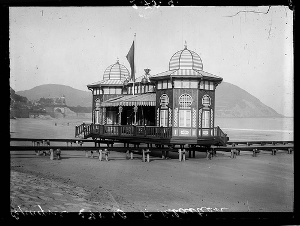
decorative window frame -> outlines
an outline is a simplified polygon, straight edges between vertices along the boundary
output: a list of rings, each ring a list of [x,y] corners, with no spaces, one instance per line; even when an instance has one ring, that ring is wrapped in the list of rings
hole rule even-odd
[[[202,105],[205,107],[207,107],[211,106],[211,97],[207,94],[205,94],[202,98],[201,103],[202,101]]]
[[[180,96],[178,102],[179,100],[179,104],[180,108],[184,108],[186,109],[191,108],[192,102],[193,104],[193,99],[191,95],[186,93],[185,93],[181,95]]]
[[[169,98],[167,94],[162,94],[160,97],[160,104],[162,109],[164,109],[169,108],[167,106],[169,103]]]

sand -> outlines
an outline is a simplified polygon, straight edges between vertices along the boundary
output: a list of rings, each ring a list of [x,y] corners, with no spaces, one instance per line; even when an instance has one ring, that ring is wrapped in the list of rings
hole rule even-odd
[[[94,205],[89,208],[95,211],[114,211],[118,209],[125,211],[165,211],[169,209],[210,207],[219,209],[223,208],[223,212],[228,211],[254,212],[275,211],[286,212],[293,211],[294,190],[293,169],[293,155],[282,151],[273,156],[268,152],[262,152],[256,157],[252,157],[250,153],[243,153],[235,159],[231,159],[228,153],[218,153],[218,156],[210,160],[205,159],[203,153],[197,153],[195,159],[188,159],[184,162],[179,162],[177,158],[163,160],[159,157],[151,157],[150,163],[142,162],[141,156],[136,154],[134,160],[126,160],[124,153],[116,152],[111,152],[110,161],[100,161],[96,158],[86,158],[83,151],[63,151],[61,160],[50,160],[48,156],[37,156],[31,151],[20,152],[11,151],[11,171],[23,172],[59,183],[58,188],[63,185],[68,185],[83,188],[90,198],[83,202]],[[54,199],[40,204],[51,211],[58,201]],[[25,200],[13,201],[13,208],[20,206],[31,208]],[[65,208],[69,211],[79,211],[86,206],[76,203],[73,208]],[[30,193],[31,185],[19,193]],[[16,190],[13,186],[19,186],[11,183],[12,190]],[[99,202],[96,207],[93,202]],[[72,199],[65,202],[72,203]],[[65,195],[66,191],[60,191]],[[83,198],[80,194],[78,198]],[[46,192],[44,196],[48,197]]]
[[[207,160],[204,153],[196,153],[196,158],[189,158],[184,162],[178,162],[178,153],[172,153],[169,159],[164,160],[158,155],[152,156],[150,163],[142,162],[141,155],[135,154],[133,160],[126,160],[125,153],[111,151],[110,156],[110,161],[99,161],[97,157],[93,158],[86,158],[84,151],[62,151],[62,160],[50,160],[49,156],[36,156],[34,151],[11,151],[11,210],[19,208],[37,211],[40,206],[43,210],[76,212],[83,211],[114,211],[121,210],[127,212],[134,211],[139,212],[177,210],[181,208],[211,208],[217,211],[230,212],[292,212],[294,199],[294,155],[281,150],[273,157],[270,152],[260,152],[257,157],[252,157],[251,152],[243,152],[235,159],[230,159],[230,153],[220,152],[211,160]],[[54,120],[35,121],[25,120],[16,126],[16,122],[10,122],[15,126],[11,127],[12,137],[58,138],[56,134],[63,134],[64,130],[72,137],[74,126],[78,120],[70,121],[69,126],[63,121],[59,121],[58,125],[54,126]]]

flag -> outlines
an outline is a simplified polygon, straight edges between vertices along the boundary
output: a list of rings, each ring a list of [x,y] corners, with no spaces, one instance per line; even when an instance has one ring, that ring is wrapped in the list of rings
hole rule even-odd
[[[134,82],[135,78],[135,72],[134,57],[134,40],[133,43],[127,55],[126,56],[127,59],[130,65],[131,69],[131,77]]]

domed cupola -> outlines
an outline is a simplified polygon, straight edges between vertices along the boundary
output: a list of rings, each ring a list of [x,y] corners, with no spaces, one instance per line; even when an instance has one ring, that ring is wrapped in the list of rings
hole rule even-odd
[[[203,70],[203,66],[202,61],[199,55],[196,53],[192,51],[187,49],[187,45],[185,43],[185,47],[184,49],[177,52],[171,57],[169,64],[169,70],[187,69],[202,70]]]
[[[108,67],[106,69],[103,76],[103,80],[124,80],[129,76],[129,72],[127,68],[123,65],[119,63],[119,60],[117,60],[117,62],[115,64],[111,65]]]

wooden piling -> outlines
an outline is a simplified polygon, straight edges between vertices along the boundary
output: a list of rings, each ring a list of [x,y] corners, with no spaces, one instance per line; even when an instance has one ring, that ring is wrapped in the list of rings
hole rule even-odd
[[[146,150],[142,149],[142,161],[145,162],[145,151]]]
[[[185,149],[182,149],[182,160],[185,161],[186,160],[185,153],[186,153]]]
[[[99,161],[102,161],[102,149],[99,149]]]
[[[179,156],[179,160],[181,163],[182,159],[181,149],[178,149]]]
[[[50,160],[54,160],[54,154],[53,149],[50,149]]]

